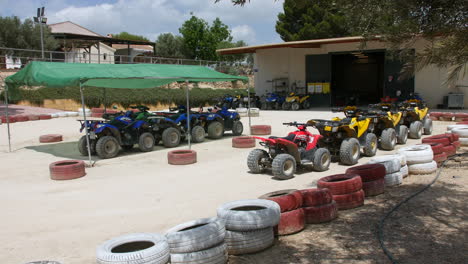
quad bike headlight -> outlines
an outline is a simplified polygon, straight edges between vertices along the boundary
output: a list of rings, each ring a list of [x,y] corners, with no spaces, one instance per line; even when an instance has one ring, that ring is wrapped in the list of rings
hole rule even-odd
[[[338,127],[332,127],[332,132],[337,132],[338,131]]]

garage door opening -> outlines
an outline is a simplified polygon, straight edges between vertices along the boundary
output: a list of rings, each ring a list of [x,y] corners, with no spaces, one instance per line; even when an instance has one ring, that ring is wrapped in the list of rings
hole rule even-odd
[[[332,104],[337,106],[352,105],[366,105],[378,102],[383,95],[385,54],[384,52],[354,52],[346,54],[333,54],[331,59],[332,63],[331,67],[332,85],[331,83],[332,95]]]

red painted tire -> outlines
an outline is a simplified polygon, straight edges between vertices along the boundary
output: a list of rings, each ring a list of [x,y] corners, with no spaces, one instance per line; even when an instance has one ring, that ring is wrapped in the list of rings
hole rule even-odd
[[[364,203],[364,199],[365,195],[363,190],[359,190],[359,191],[347,194],[339,195],[333,195],[333,198],[337,204],[338,208],[338,210],[345,210],[354,208],[362,206]]]
[[[48,114],[42,114],[38,116],[40,120],[45,120],[52,119],[52,116]]]
[[[271,133],[271,126],[269,125],[252,125],[251,128],[251,134],[254,135],[270,135]]]
[[[454,117],[457,118],[462,118],[460,119],[468,118],[468,113],[454,113]]]
[[[65,160],[61,161],[55,162],[49,165],[50,175],[51,180],[67,180],[74,179],[82,177],[86,175],[85,169],[85,165],[84,161],[80,160]]]
[[[448,157],[452,156],[456,154],[456,146],[452,145],[448,145],[450,146],[444,146],[442,151],[446,153]]]
[[[319,206],[331,203],[333,200],[332,195],[329,189],[325,188],[321,189],[317,188],[311,188],[313,189],[308,189],[300,190],[303,200],[303,207],[308,207]]]
[[[430,111],[429,116],[434,117],[439,117],[443,115],[443,112],[431,112]]]
[[[39,142],[42,143],[46,143],[59,142],[63,141],[63,139],[62,135],[58,134],[48,134],[46,135],[41,135],[39,138]]]
[[[281,190],[265,194],[259,197],[261,199],[265,199],[273,201],[277,203],[280,207],[281,212],[285,212],[297,209],[298,208],[302,207],[303,203],[303,197],[300,191],[299,191],[295,189],[287,189],[285,190]]]
[[[443,152],[442,148],[445,146],[439,143],[435,143],[433,142],[431,143],[424,143],[424,145],[430,145],[432,150],[434,154],[438,154]]]
[[[91,117],[102,118],[103,113],[91,113]]]
[[[277,227],[277,234],[280,235],[286,235],[293,234],[299,232],[305,228],[305,216],[303,208],[298,208],[298,209],[286,212],[281,213],[279,223]],[[275,234],[276,232],[276,227],[275,229]]]
[[[460,137],[460,135],[455,133],[447,133],[445,134],[450,134],[452,137],[452,142],[457,141],[459,141]]]
[[[305,218],[305,222],[308,224],[317,224],[322,223],[329,222],[337,218],[338,214],[338,209],[336,201],[332,201],[331,203],[319,206],[304,207]]]
[[[183,165],[192,164],[197,162],[197,155],[196,151],[192,150],[172,150],[174,151],[169,151],[167,156],[168,158],[168,163],[174,165]]]
[[[30,121],[34,121],[39,120],[39,116],[38,115],[30,114],[32,115],[27,115],[29,120]]]
[[[29,121],[29,120],[28,116],[24,115],[16,115],[15,118],[16,118],[16,122],[24,122]]]
[[[451,137],[445,134],[441,134],[443,135],[437,135],[425,138],[422,139],[422,143],[439,143],[445,146],[446,146],[450,145],[451,139]]]
[[[452,145],[456,147],[456,150],[460,149],[461,145],[461,142],[459,141],[455,141],[451,143],[453,144]]]
[[[464,118],[460,121],[465,122],[463,121],[468,121],[468,118]]]
[[[107,110],[103,113],[112,114],[116,114],[120,112],[121,111],[115,110],[111,110],[105,109]]]
[[[446,160],[447,160],[447,154],[444,152],[438,154],[434,154],[433,160],[437,162],[437,163],[442,162]]]
[[[9,123],[15,123],[17,122],[17,118],[14,116],[8,116]],[[7,123],[7,117],[5,116],[1,116],[2,123]]]
[[[362,165],[351,167],[346,170],[346,174],[356,174],[360,176],[362,181],[362,182],[366,182],[373,181],[384,178],[386,174],[386,170],[384,165],[380,164],[364,164],[366,165]]]
[[[384,193],[385,191],[385,180],[383,177],[382,179],[374,180],[376,181],[363,182],[363,190],[365,194],[365,197],[374,196],[376,196]]]
[[[232,147],[237,148],[250,148],[255,147],[256,143],[256,142],[255,138],[247,136],[243,136],[241,137],[233,137],[232,140]]]
[[[104,108],[91,108],[91,113],[100,113],[102,115],[104,112]]]
[[[317,185],[318,188],[325,188],[329,189],[332,195],[338,195],[352,193],[362,189],[362,181],[360,176],[356,174],[336,174],[319,179]]]
[[[459,122],[455,123],[457,124],[464,125],[468,124],[468,121],[461,121]]]
[[[431,116],[433,115],[429,116],[430,119],[434,121],[436,121],[440,120],[438,116]]]

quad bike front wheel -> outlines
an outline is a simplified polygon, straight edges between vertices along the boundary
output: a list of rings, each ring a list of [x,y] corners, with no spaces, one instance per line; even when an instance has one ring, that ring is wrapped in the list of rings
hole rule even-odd
[[[169,148],[178,146],[180,143],[181,138],[181,134],[179,130],[173,127],[168,127],[170,128],[165,129],[162,134],[162,141],[164,146]]]
[[[396,144],[397,144],[397,136],[396,132],[394,128],[387,128],[382,131],[382,132],[380,144],[382,149],[385,150],[392,150],[394,149]]]
[[[88,155],[88,151],[87,144],[86,136],[83,136],[79,139],[78,144],[78,149],[80,153],[82,156],[86,156]],[[92,155],[96,154],[96,140],[88,139],[90,140],[90,144],[91,154]]]
[[[315,171],[319,171],[320,172],[328,170],[331,160],[331,155],[328,149],[322,148],[320,148],[315,151],[313,161],[313,167]]]
[[[224,133],[224,127],[222,123],[218,121],[212,121],[208,126],[208,137],[214,139],[218,139],[222,137]]]
[[[397,134],[397,143],[400,144],[406,144],[408,137],[408,127],[404,125],[399,125],[396,130]]]
[[[119,144],[116,138],[111,136],[106,136],[99,138],[96,144],[96,151],[99,158],[105,159],[112,158],[117,156],[120,148]]]
[[[279,154],[273,159],[272,166],[272,172],[275,177],[284,180],[292,178],[296,170],[296,161],[294,157],[292,155],[288,154]]]
[[[233,135],[236,136],[242,135],[243,131],[243,125],[241,121],[235,121],[233,122],[232,131]]]
[[[433,130],[433,126],[432,121],[430,118],[426,117],[425,117],[423,121],[423,131],[424,135],[431,135]]]
[[[307,100],[303,102],[302,105],[303,109],[310,109],[311,105],[309,101]]]
[[[345,165],[353,165],[357,163],[360,156],[360,146],[359,141],[355,138],[345,138],[341,144],[340,149],[340,161]]]
[[[293,102],[291,105],[291,110],[296,111],[298,111],[300,108],[300,103],[296,102]]]
[[[144,132],[146,133],[141,134],[139,138],[138,145],[139,150],[143,152],[148,152],[153,150],[155,144],[155,140],[154,136],[150,133],[148,132]]]
[[[410,126],[409,137],[415,139],[420,139],[422,135],[423,125],[421,121],[415,121],[410,124]]]
[[[266,166],[262,161],[262,159],[267,159],[268,155],[266,151],[261,149],[253,149],[249,154],[247,160],[247,164],[250,171],[250,172],[255,173],[261,173],[265,171],[266,167]]]
[[[194,143],[199,143],[204,141],[205,137],[205,131],[203,127],[200,126],[196,126],[192,128],[191,137]]]
[[[374,156],[376,155],[378,143],[378,139],[376,135],[373,133],[367,133],[365,137],[365,139],[363,151],[364,155],[369,157]]]
[[[290,110],[291,108],[291,103],[285,102],[282,104],[282,110]]]

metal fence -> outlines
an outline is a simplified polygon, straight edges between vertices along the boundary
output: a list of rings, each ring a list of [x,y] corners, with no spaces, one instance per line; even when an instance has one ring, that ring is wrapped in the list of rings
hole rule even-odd
[[[252,65],[244,63],[221,61],[193,60],[191,59],[155,57],[146,54],[143,52],[133,54],[135,55],[118,54],[118,52],[110,52],[102,51],[98,53],[92,53],[88,52],[83,49],[66,52],[60,51],[45,51],[43,59],[41,50],[20,49],[0,47],[0,70],[5,69],[19,69],[31,61],[65,62],[70,63],[87,63],[110,64],[134,64],[138,63],[155,64],[170,64],[207,66],[221,72],[238,75],[248,75],[252,74]]]

